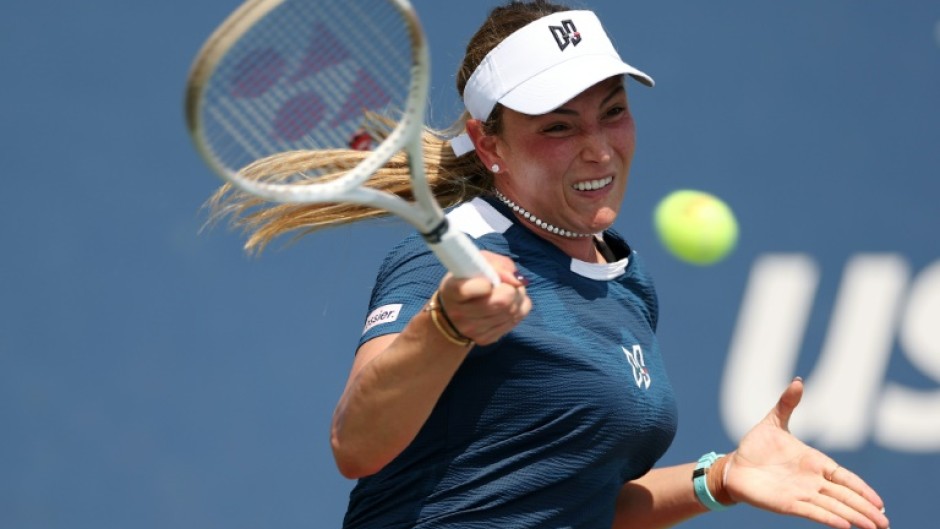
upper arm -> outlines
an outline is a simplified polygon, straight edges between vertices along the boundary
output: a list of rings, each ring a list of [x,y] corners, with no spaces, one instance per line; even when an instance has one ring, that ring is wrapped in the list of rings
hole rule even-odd
[[[369,340],[361,345],[357,351],[347,381],[347,386],[354,379],[361,369],[387,349],[393,343],[397,337],[399,333],[392,333],[379,336]]]

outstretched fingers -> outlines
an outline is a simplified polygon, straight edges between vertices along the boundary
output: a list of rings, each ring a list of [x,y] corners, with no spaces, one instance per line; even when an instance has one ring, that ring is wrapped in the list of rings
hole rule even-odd
[[[791,514],[804,517],[837,529],[848,529],[852,527],[863,529],[888,529],[889,522],[884,513],[883,503],[877,493],[859,477],[827,457],[827,462],[821,471],[816,464],[812,465],[818,469],[809,471],[815,475],[813,486],[808,482],[802,488],[802,493],[796,492],[797,499],[790,508]]]
[[[820,490],[822,494],[833,499],[850,511],[842,515],[857,527],[877,527],[884,528],[888,526],[888,520],[884,513],[884,503],[878,494],[861,478],[850,470],[837,465],[831,472],[824,474],[825,482]],[[867,521],[869,525],[863,525],[862,520]]]
[[[837,529],[848,529],[852,527],[863,529],[887,529],[888,521],[884,514],[874,507],[862,497],[843,487],[830,486],[819,493],[794,504],[792,514],[798,516],[806,518]]]

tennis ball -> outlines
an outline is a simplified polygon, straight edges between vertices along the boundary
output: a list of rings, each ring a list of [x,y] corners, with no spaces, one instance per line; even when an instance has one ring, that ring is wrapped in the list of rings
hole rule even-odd
[[[735,247],[738,236],[738,226],[732,210],[719,198],[706,192],[686,189],[672,192],[662,199],[655,209],[654,216],[655,229],[664,246],[679,259],[697,265],[707,265],[715,263],[727,256]]]

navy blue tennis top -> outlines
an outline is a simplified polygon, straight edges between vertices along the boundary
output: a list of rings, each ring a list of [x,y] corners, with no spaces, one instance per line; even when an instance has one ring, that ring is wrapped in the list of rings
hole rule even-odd
[[[616,496],[623,484],[646,473],[671,444],[677,426],[677,408],[655,336],[658,308],[654,287],[636,253],[611,229],[603,237],[622,260],[598,265],[573,259],[520,223],[501,202],[478,198],[448,213],[451,224],[472,237],[479,247],[509,256],[530,283],[527,290],[534,306],[528,317],[494,345],[473,347],[413,442],[379,473],[360,479],[351,494],[344,528],[363,528],[556,528],[611,529]],[[398,333],[429,299],[446,271],[417,235],[405,239],[388,255],[380,270],[360,344],[386,333]]]

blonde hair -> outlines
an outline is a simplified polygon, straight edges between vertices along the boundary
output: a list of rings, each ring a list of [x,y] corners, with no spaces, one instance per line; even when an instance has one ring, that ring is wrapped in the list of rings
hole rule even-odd
[[[210,222],[229,217],[231,225],[244,229],[248,234],[244,248],[248,253],[261,252],[274,238],[293,232],[296,238],[318,230],[385,216],[386,212],[372,207],[345,203],[305,204],[272,204],[224,184],[209,198]],[[464,131],[469,115],[465,112],[454,124],[444,130],[425,129],[422,136],[422,149],[427,182],[441,207],[449,207],[490,192],[493,188],[493,176],[473,151],[458,157],[454,154],[448,138]],[[465,55],[456,77],[457,90],[461,97],[469,77],[488,53],[507,36],[531,22],[554,12],[566,10],[565,6],[539,0],[532,2],[515,1],[492,10],[482,25],[468,43]],[[280,152],[247,166],[242,173],[248,178],[275,181],[295,180],[301,174],[316,174],[318,181],[332,178],[356,166],[369,153],[350,149]],[[407,159],[404,153],[398,153],[366,183],[370,187],[412,200]],[[376,141],[381,142],[387,135],[394,122],[388,118],[368,113],[366,131]],[[501,133],[501,108],[498,104],[484,126],[484,132],[490,136]]]

